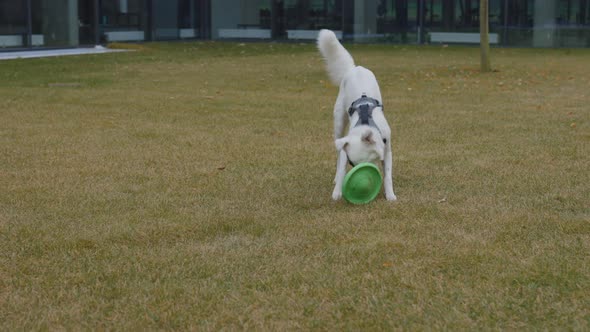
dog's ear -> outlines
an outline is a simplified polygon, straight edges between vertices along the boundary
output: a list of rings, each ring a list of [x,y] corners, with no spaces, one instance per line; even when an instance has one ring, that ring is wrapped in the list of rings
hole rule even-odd
[[[344,137],[342,138],[336,139],[335,142],[336,149],[337,151],[341,151],[346,145],[349,142],[348,137]]]
[[[361,138],[362,142],[368,145],[374,145],[375,143],[375,141],[373,137],[373,131],[369,129],[366,129],[362,134]]]

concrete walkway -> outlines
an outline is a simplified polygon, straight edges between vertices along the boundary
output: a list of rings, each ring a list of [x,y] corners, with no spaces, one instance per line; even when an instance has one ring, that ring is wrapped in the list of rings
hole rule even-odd
[[[109,53],[116,52],[123,52],[128,50],[114,49],[109,49],[101,46],[97,46],[93,48],[80,48],[68,49],[46,50],[17,51],[0,52],[0,60],[17,59],[32,58],[61,56],[72,55],[97,54]]]

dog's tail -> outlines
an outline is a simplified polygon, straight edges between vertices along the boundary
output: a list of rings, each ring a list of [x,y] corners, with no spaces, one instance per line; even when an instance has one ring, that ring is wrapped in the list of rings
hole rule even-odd
[[[332,83],[339,86],[346,73],[355,67],[354,61],[352,57],[339,41],[333,31],[324,29],[322,29],[319,33],[317,40],[317,46],[326,63],[327,71]]]

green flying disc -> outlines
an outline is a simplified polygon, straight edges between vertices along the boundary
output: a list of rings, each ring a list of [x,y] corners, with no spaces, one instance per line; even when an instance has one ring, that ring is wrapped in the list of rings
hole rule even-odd
[[[349,202],[355,204],[363,204],[368,203],[375,199],[380,191],[382,183],[382,178],[378,167],[371,163],[360,163],[351,169],[345,176],[342,188],[343,197]]]

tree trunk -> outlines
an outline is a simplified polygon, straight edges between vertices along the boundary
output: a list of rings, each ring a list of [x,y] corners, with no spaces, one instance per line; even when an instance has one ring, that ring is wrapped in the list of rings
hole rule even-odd
[[[480,21],[480,38],[481,60],[481,72],[487,72],[491,71],[490,51],[489,40],[488,0],[480,0],[480,13],[479,17]]]

